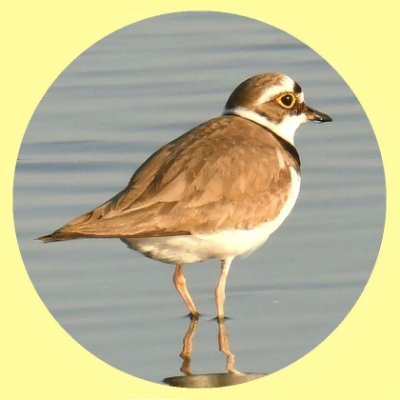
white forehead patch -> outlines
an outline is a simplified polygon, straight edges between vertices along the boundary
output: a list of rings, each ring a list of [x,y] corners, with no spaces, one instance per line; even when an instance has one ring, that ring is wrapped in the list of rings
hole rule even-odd
[[[267,88],[263,91],[261,95],[258,99],[256,104],[259,105],[265,103],[269,101],[273,98],[281,93],[288,92],[293,92],[295,84],[295,82],[289,77],[283,74],[281,83],[279,85],[275,85]],[[303,99],[304,101],[304,96]]]

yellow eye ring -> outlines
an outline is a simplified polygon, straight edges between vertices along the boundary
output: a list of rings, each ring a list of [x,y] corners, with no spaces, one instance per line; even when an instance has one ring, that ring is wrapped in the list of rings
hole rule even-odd
[[[278,103],[279,104],[283,107],[287,109],[289,109],[293,107],[295,103],[296,100],[294,95],[290,93],[285,93],[281,95],[276,99]]]

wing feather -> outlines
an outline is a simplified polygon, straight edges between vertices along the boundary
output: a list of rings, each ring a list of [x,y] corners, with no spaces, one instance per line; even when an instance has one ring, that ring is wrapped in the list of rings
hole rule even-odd
[[[289,167],[297,165],[276,136],[261,126],[236,116],[224,116],[209,121],[195,128],[158,150],[136,171],[126,188],[104,204],[73,220],[50,236],[55,240],[60,240],[83,236],[96,237],[144,237],[174,235],[207,232],[223,229],[249,228],[274,219],[285,202],[291,182]]]

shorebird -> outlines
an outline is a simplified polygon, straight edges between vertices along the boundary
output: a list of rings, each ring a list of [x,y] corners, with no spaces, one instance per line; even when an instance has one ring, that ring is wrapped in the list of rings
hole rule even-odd
[[[232,260],[237,256],[250,252],[261,246],[282,223],[292,210],[300,189],[300,157],[294,145],[294,135],[300,124],[309,121],[322,123],[332,121],[329,116],[306,105],[301,87],[289,77],[280,73],[264,73],[249,78],[237,86],[228,99],[222,116],[211,119],[197,126],[159,149],[140,166],[124,189],[102,205],[72,220],[51,234],[38,238],[45,242],[51,242],[82,238],[120,238],[131,248],[150,258],[175,265],[173,281],[191,316],[197,318],[199,313],[189,293],[184,275],[184,265],[213,258],[221,260],[220,276],[215,291],[217,319],[224,319],[225,286]]]

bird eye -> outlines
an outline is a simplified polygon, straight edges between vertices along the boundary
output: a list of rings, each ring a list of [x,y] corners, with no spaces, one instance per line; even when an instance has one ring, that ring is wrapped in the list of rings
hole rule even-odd
[[[292,94],[288,93],[285,93],[277,98],[278,103],[284,107],[287,108],[292,108],[295,102],[295,98]]]

